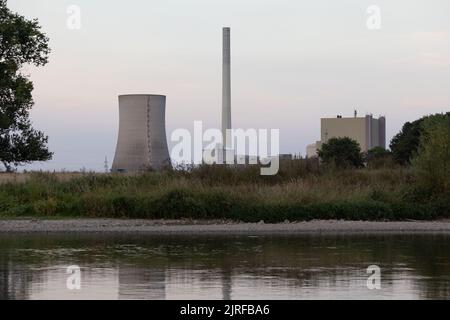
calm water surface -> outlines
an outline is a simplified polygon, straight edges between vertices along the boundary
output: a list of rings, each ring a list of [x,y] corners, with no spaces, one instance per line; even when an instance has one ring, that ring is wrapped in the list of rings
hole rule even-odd
[[[0,299],[391,299],[450,299],[450,235],[386,235],[364,236],[345,235],[325,236],[203,236],[199,237],[175,236],[167,237],[129,236],[35,236],[1,235],[0,240]],[[81,290],[67,290],[67,266],[78,265],[81,269]],[[367,268],[371,265],[378,265],[381,269],[381,290],[371,290],[367,289]]]

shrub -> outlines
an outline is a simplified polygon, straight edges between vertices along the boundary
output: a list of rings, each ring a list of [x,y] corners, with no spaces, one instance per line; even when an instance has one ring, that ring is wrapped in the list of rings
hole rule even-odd
[[[41,200],[35,202],[33,206],[33,211],[37,214],[47,216],[55,215],[57,212],[58,205],[56,200],[52,198]]]
[[[417,155],[412,162],[413,168],[418,180],[418,184],[430,190],[435,195],[439,197],[445,194],[450,194],[450,117],[442,115],[428,118],[422,123],[422,127],[423,133],[420,142],[419,150]]]
[[[394,167],[394,163],[391,152],[381,147],[376,147],[371,149],[364,155],[364,156],[367,167],[371,169],[389,168],[393,168]]]
[[[329,139],[326,143],[323,143],[321,148],[318,153],[319,158],[326,164],[333,164],[340,168],[354,167],[358,168],[363,166],[363,159],[361,154],[361,150],[359,144],[354,140],[345,136],[344,138],[333,138]]]

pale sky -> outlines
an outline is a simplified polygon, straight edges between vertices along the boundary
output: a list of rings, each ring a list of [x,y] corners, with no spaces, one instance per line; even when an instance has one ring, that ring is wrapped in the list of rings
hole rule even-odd
[[[167,137],[176,128],[193,129],[194,120],[203,120],[206,127],[219,127],[221,112],[221,35],[223,26],[232,27],[232,119],[234,128],[280,128],[281,153],[305,153],[306,145],[320,139],[320,117],[352,116],[355,107],[360,114],[386,115],[388,143],[406,121],[411,121],[430,113],[450,111],[450,0],[323,0],[307,1],[285,0],[70,0],[8,0],[9,7],[29,18],[38,18],[45,32],[50,38],[51,55],[49,64],[38,69],[31,67],[25,68],[35,85],[32,119],[34,126],[49,135],[49,148],[55,153],[53,161],[26,166],[27,169],[72,170],[103,170],[105,155],[112,163],[118,131],[118,94],[142,93],[167,95]],[[67,7],[77,5],[81,10],[81,30],[70,30],[67,26]],[[377,5],[381,10],[381,30],[370,30],[367,26],[367,7]]]

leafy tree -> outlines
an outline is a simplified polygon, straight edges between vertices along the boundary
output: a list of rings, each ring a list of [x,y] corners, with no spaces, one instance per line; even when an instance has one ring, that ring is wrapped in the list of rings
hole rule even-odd
[[[322,144],[321,148],[318,152],[318,156],[324,163],[328,164],[332,163],[341,168],[352,167],[363,167],[363,160],[361,152],[360,146],[358,142],[348,137],[344,137],[342,138],[332,138],[328,140],[328,142]]]
[[[387,157],[391,155],[391,153],[390,151],[385,149],[382,147],[377,146],[367,151],[367,159],[374,159]]]
[[[420,140],[423,130],[422,123],[428,118],[434,116],[427,116],[413,122],[409,122],[405,123],[400,132],[391,140],[390,147],[394,159],[397,163],[402,165],[406,165],[410,164],[412,157],[417,153],[419,146]],[[450,117],[450,111],[443,116]]]
[[[420,141],[418,153],[412,160],[413,169],[417,176],[420,184],[428,189],[434,194],[450,193],[450,117],[442,114],[425,119],[422,124],[422,133]]]
[[[387,150],[381,147],[375,147],[371,149],[364,155],[365,161],[366,163],[369,168],[372,168],[393,167],[392,154],[389,150]]]
[[[40,31],[40,27],[37,20],[28,20],[23,17],[10,11],[6,5],[6,0],[0,0],[0,159],[7,171],[11,171],[14,166],[35,161],[43,161],[51,159],[52,153],[48,151],[47,146],[48,137],[41,132],[33,129],[29,117],[29,112],[34,103],[32,97],[33,83],[19,71],[24,64],[32,64],[36,66],[41,66],[47,63],[50,50],[48,46],[48,39],[45,34]]]

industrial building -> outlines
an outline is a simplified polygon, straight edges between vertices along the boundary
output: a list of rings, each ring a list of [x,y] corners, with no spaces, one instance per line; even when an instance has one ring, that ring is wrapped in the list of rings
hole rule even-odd
[[[123,95],[119,96],[119,131],[116,151],[112,168],[112,172],[133,172],[151,169],[158,170],[171,164],[166,138],[165,117],[166,97],[162,95],[152,95],[143,94],[139,95]]]
[[[321,147],[322,143],[326,143],[330,138],[339,137],[348,137],[358,142],[361,148],[361,151],[366,152],[375,147],[379,147],[386,148],[386,121],[385,117],[374,118],[371,114],[364,117],[357,117],[356,111],[354,117],[346,117],[338,116],[335,118],[321,118],[321,140],[307,146],[307,157],[309,158],[317,156],[317,152]]]

